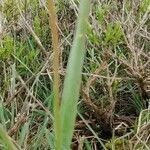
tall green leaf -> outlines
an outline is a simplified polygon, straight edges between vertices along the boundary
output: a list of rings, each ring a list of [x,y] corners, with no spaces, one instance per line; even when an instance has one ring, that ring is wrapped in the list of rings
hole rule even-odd
[[[75,121],[76,116],[77,112],[77,104],[79,96],[80,87],[81,79],[81,75],[83,63],[85,52],[85,37],[88,24],[88,19],[90,4],[90,0],[81,0],[79,12],[79,16],[77,22],[76,34],[74,40],[72,48],[70,54],[67,69],[64,85],[64,87],[62,97],[62,103],[60,112],[61,122],[61,147],[62,145],[61,150],[66,150],[70,149],[71,139],[72,139]]]

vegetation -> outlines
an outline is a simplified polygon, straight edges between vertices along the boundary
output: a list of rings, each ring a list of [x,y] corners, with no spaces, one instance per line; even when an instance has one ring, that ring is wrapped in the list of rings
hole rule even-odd
[[[23,149],[47,149],[66,150],[70,149],[89,150],[148,150],[150,146],[150,111],[148,108],[148,102],[150,98],[150,4],[150,0],[136,1],[107,0],[105,1],[97,0],[93,1],[87,0],[56,1],[48,0],[26,0],[22,1],[12,0],[0,0],[0,69],[1,67],[0,77],[0,149],[12,150]]]

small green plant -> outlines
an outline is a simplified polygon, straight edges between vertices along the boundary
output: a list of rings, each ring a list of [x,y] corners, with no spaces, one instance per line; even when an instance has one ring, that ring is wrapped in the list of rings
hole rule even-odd
[[[109,23],[107,26],[104,40],[104,44],[106,44],[107,46],[108,43],[114,45],[115,46],[121,42],[122,40],[122,32],[120,26],[121,25],[117,22],[113,23],[115,24]]]

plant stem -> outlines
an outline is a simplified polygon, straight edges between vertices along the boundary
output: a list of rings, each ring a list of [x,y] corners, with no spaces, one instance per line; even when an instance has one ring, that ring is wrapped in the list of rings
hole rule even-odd
[[[59,68],[59,52],[60,54],[59,47],[58,32],[58,28],[57,25],[58,25],[57,21],[57,17],[56,12],[55,5],[53,0],[48,0],[49,19],[50,29],[51,27],[52,41],[54,55],[53,62],[54,78],[54,87],[53,85],[54,91],[54,122],[55,138],[55,146],[56,150],[60,150],[59,145],[60,147],[59,141],[60,143],[60,122],[59,105],[59,72],[58,74]]]

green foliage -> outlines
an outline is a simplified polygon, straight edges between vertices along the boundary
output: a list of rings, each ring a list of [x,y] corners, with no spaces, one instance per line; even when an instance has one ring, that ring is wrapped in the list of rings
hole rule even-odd
[[[35,33],[39,36],[41,33],[40,19],[41,20],[38,16],[35,16],[34,21],[34,29]]]
[[[1,102],[0,105],[0,121],[5,129],[6,129],[5,120],[6,122],[5,118],[6,120],[4,110],[5,109],[2,104]]]
[[[3,40],[2,41],[2,46],[0,48],[0,59],[2,60],[6,60],[10,58],[12,53],[13,53],[14,49],[14,45],[13,38],[9,36],[5,36]]]
[[[40,11],[36,13],[35,11],[35,17],[33,19],[33,23],[34,31],[36,34],[41,40],[41,41],[46,48],[49,42],[49,39],[51,39],[50,33],[48,25],[48,18],[46,12],[43,8],[39,8],[40,10]]]
[[[140,6],[140,11],[143,15],[145,13],[150,5],[150,0],[142,0]]]
[[[97,45],[99,45],[99,35],[98,37],[97,32],[96,34],[92,27],[93,26],[89,25],[88,26],[87,32],[88,38],[92,44],[99,46]]]
[[[19,136],[20,136],[19,139],[19,145],[22,147],[24,147],[25,142],[24,144],[24,142],[26,137],[29,132],[29,128],[30,122],[26,122],[21,129]]]
[[[119,22],[114,22],[116,23],[110,23],[107,25],[105,34],[104,43],[105,45],[110,44],[114,46],[115,46],[121,43],[122,41],[122,35],[123,37],[121,29],[120,24]]]
[[[112,85],[112,90],[113,94],[116,94],[120,86],[120,81],[119,80],[115,80]]]
[[[129,144],[127,140],[118,139],[114,139],[114,141],[112,140],[107,142],[105,145],[108,150],[124,150],[125,147],[127,149],[125,150],[129,150]]]
[[[19,12],[16,5],[14,4],[17,3],[13,0],[6,0],[2,2],[2,6],[0,3],[0,11],[1,9],[3,13],[6,18],[8,25],[11,21],[15,21],[18,20],[18,16]]]
[[[132,87],[131,88],[131,83],[129,83],[129,85],[133,98],[133,103],[135,106],[137,112],[140,113],[144,108],[142,101],[142,99],[139,93],[137,93],[135,89]]]
[[[86,149],[87,150],[93,150],[93,149],[89,141],[87,140],[84,141]]]
[[[15,60],[16,58],[18,72],[20,72],[22,75],[27,73],[25,72],[27,71],[31,72],[30,73],[35,70],[38,69],[38,68],[40,64],[39,65],[39,60],[37,59],[39,54],[39,50],[34,48],[37,46],[35,46],[35,42],[32,38],[30,39],[28,38],[26,42],[17,42],[16,45],[16,50],[14,55],[13,56]]]
[[[109,5],[105,4],[106,5],[102,5],[98,6],[100,5],[96,6],[95,12],[100,26],[102,26],[106,18],[105,18],[107,14],[110,9]]]

